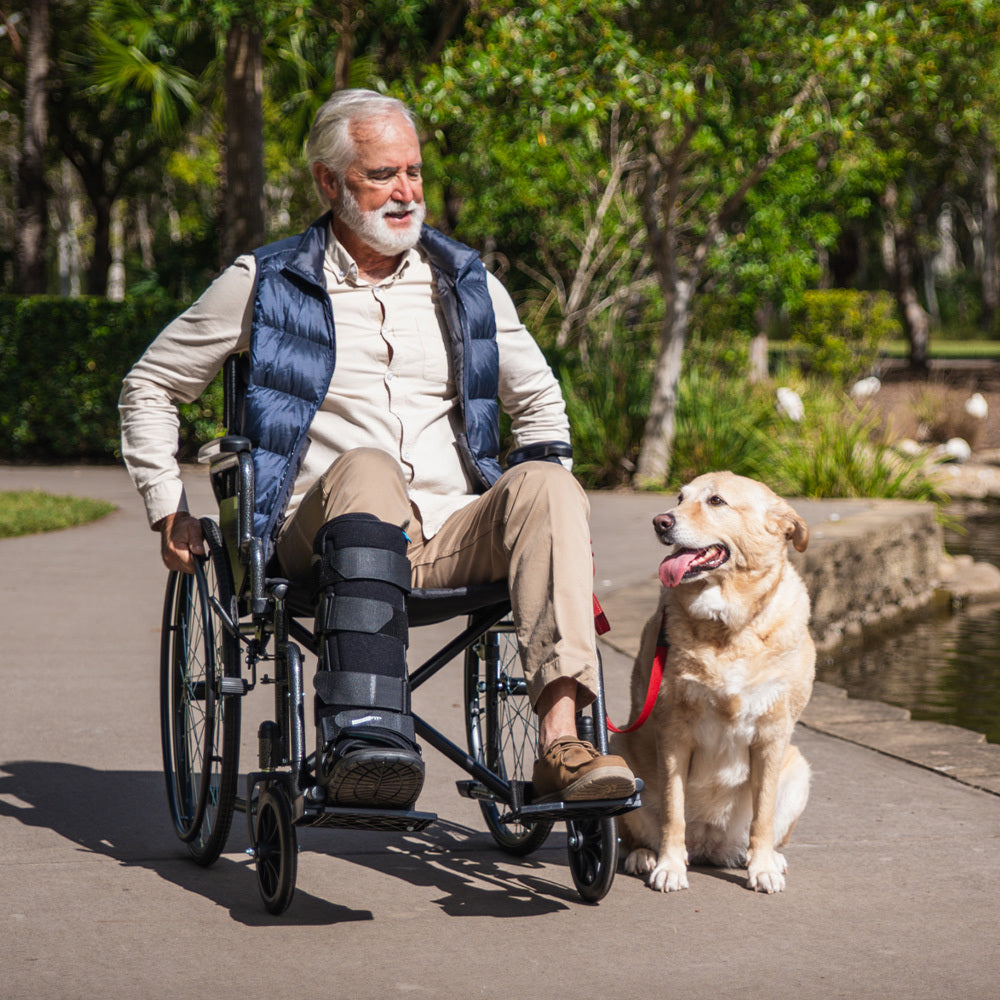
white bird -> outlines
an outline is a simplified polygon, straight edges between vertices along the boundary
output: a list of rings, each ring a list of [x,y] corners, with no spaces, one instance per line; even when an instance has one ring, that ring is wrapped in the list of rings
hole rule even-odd
[[[877,393],[881,387],[881,381],[875,376],[870,376],[860,380],[854,384],[850,392],[851,397],[856,400],[863,400],[869,398]]]
[[[988,403],[981,393],[977,392],[966,401],[964,408],[966,413],[975,418],[980,419],[985,419],[988,414]]]
[[[787,387],[779,387],[776,391],[776,407],[779,413],[787,417],[794,422],[801,422],[805,415],[804,406],[800,397],[795,391]]]
[[[972,454],[972,450],[968,442],[961,438],[956,437],[948,440],[943,447],[943,451],[946,457],[960,464],[968,461]]]

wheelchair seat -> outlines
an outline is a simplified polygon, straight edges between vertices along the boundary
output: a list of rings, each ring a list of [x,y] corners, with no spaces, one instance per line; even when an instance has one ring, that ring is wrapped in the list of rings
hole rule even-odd
[[[427,626],[470,615],[485,608],[504,607],[509,610],[509,593],[506,581],[492,582],[452,588],[413,588],[407,597],[406,604],[409,623],[412,627]],[[311,586],[299,581],[291,581],[286,599],[293,616],[304,618],[314,614],[316,603]]]

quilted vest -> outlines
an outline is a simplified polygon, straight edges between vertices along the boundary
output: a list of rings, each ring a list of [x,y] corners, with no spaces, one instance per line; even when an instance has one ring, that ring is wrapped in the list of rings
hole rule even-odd
[[[314,222],[305,233],[255,250],[256,272],[251,339],[245,393],[234,433],[244,434],[252,443],[255,474],[254,530],[271,549],[308,444],[308,430],[328,390],[336,360],[335,324],[323,270],[330,214]],[[498,354],[495,319],[483,265],[475,251],[424,225],[419,243],[429,259],[446,333],[462,419],[458,445],[466,473],[479,493],[489,488],[502,473],[499,463]]]

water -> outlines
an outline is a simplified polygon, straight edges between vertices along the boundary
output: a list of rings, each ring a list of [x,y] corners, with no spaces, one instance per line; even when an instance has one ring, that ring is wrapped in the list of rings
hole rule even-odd
[[[1000,743],[1000,608],[972,606],[952,614],[945,608],[929,611],[886,634],[866,638],[863,649],[817,663],[817,679],[846,689],[851,696],[891,703],[910,709],[913,718],[953,724],[984,733],[990,742]],[[945,530],[945,545],[951,555],[970,554],[978,561],[988,561],[1000,566],[1000,505],[966,504],[949,507],[948,513],[960,520],[966,531]]]

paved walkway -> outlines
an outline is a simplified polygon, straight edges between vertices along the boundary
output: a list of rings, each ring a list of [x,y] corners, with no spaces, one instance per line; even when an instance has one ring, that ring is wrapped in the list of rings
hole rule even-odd
[[[992,998],[997,995],[1000,797],[860,745],[800,726],[796,740],[815,771],[812,798],[787,852],[790,867],[788,891],[770,898],[745,891],[738,873],[698,868],[687,892],[662,896],[622,873],[600,906],[581,905],[571,885],[561,828],[530,859],[510,859],[494,849],[474,804],[455,795],[456,767],[428,751],[428,782],[420,806],[439,813],[441,821],[415,837],[302,830],[297,894],[289,913],[274,920],[261,908],[239,816],[226,855],[206,871],[188,862],[170,827],[162,785],[157,719],[157,662],[163,570],[136,496],[118,468],[0,468],[0,489],[31,488],[109,498],[120,508],[101,522],[61,533],[0,541],[0,604],[4,634],[0,665],[0,998],[16,1000],[227,998],[441,996],[562,1000],[573,997],[797,998]],[[615,593],[651,577],[658,556],[648,525],[660,502],[650,495],[593,495],[597,590],[613,606]],[[456,737],[461,731],[457,674],[445,671],[417,693],[418,709]],[[625,715],[629,659],[609,649],[606,666],[610,714]],[[827,516],[823,505],[803,504],[799,510],[812,522]],[[252,754],[253,696],[248,701],[245,753]],[[196,478],[192,492],[207,509],[206,483]],[[414,655],[432,642],[420,637]]]

